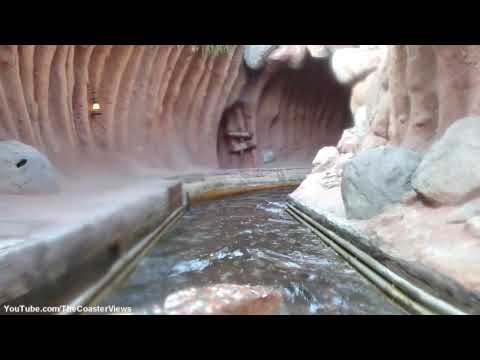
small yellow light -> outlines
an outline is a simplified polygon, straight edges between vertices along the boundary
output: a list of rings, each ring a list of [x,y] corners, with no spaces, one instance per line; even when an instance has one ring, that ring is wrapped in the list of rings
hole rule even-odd
[[[92,109],[93,111],[97,111],[100,110],[100,104],[96,102],[94,104],[93,102]]]

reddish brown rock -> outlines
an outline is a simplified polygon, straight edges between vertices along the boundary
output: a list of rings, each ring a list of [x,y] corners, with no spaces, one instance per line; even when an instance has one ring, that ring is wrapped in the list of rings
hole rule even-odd
[[[204,169],[253,167],[262,165],[261,155],[265,150],[273,153],[277,164],[308,164],[321,145],[335,145],[350,120],[348,112],[349,90],[341,87],[330,72],[326,57],[329,53],[320,45],[307,52],[307,46],[288,46],[274,55],[274,59],[256,74],[247,74],[243,61],[244,46],[233,46],[227,53],[217,56],[207,55],[189,45],[112,45],[37,45],[5,45],[0,47],[0,140],[16,139],[40,150],[59,168],[82,174],[89,170],[117,169],[123,171],[144,167],[154,167],[171,171]],[[93,102],[100,104],[100,111],[92,112]],[[249,137],[243,138],[231,134],[247,133]]]
[[[272,315],[280,312],[283,302],[282,294],[277,290],[270,288],[259,286],[238,285],[228,284],[220,284],[202,288],[191,288],[177,292],[168,296],[164,304],[164,313],[168,315]]]
[[[373,143],[371,137],[384,138],[383,142],[391,145],[402,146],[418,151],[425,151],[435,140],[439,138],[452,123],[464,117],[480,114],[480,47],[475,45],[393,45],[389,47],[385,67],[377,68],[377,75],[371,75],[371,81],[365,83],[355,91],[355,108],[366,102],[377,114],[371,114],[372,125],[369,131],[369,143]],[[366,93],[379,95],[366,98]],[[372,81],[377,76],[381,81]]]

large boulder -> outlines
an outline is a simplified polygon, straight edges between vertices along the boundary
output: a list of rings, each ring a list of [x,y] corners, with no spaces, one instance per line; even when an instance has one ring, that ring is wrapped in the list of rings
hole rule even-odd
[[[54,168],[47,158],[33,147],[14,140],[0,141],[0,193],[16,194],[41,193],[50,193],[58,191],[59,187],[57,181],[56,172]]]
[[[382,212],[387,205],[398,203],[405,193],[412,190],[411,181],[413,174],[421,160],[421,156],[417,153],[406,149],[389,146],[381,146],[360,152],[344,165],[341,190],[347,217],[351,219],[368,219]]]
[[[274,45],[247,45],[244,50],[244,60],[247,67],[253,70],[260,70],[265,64],[268,57],[278,46]]]
[[[303,65],[309,51],[306,45],[281,45],[271,53],[268,58],[268,62],[277,62],[286,64],[289,67],[293,69],[300,69]]]
[[[386,56],[386,50],[376,50],[353,48],[345,48],[335,51],[331,58],[331,68],[337,80],[338,81],[343,84],[351,84],[364,79],[381,65],[382,62]]]
[[[434,203],[446,205],[453,205],[460,204],[472,198],[480,192],[480,117],[468,117],[457,121],[450,126],[443,135],[426,153],[414,176],[412,184],[415,190],[427,199]]]
[[[315,58],[316,59],[321,59],[329,57],[333,51],[329,49],[329,47],[325,45],[306,45],[307,49],[311,57]]]

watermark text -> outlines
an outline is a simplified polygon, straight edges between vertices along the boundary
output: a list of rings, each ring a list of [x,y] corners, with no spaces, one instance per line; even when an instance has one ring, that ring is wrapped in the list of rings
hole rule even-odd
[[[3,305],[4,311],[7,313],[50,313],[54,314],[59,313],[106,313],[125,314],[132,313],[132,308],[127,306],[117,306],[113,305],[99,306],[73,306],[69,305],[49,306],[18,305],[13,306],[9,305]]]

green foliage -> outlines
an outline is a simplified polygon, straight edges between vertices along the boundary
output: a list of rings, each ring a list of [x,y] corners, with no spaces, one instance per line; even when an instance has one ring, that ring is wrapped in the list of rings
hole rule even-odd
[[[234,46],[230,45],[200,45],[199,47],[203,54],[216,56],[226,54]]]
[[[226,54],[235,46],[233,45],[192,45],[192,46],[195,51],[201,51],[203,55],[212,56],[216,56]]]

